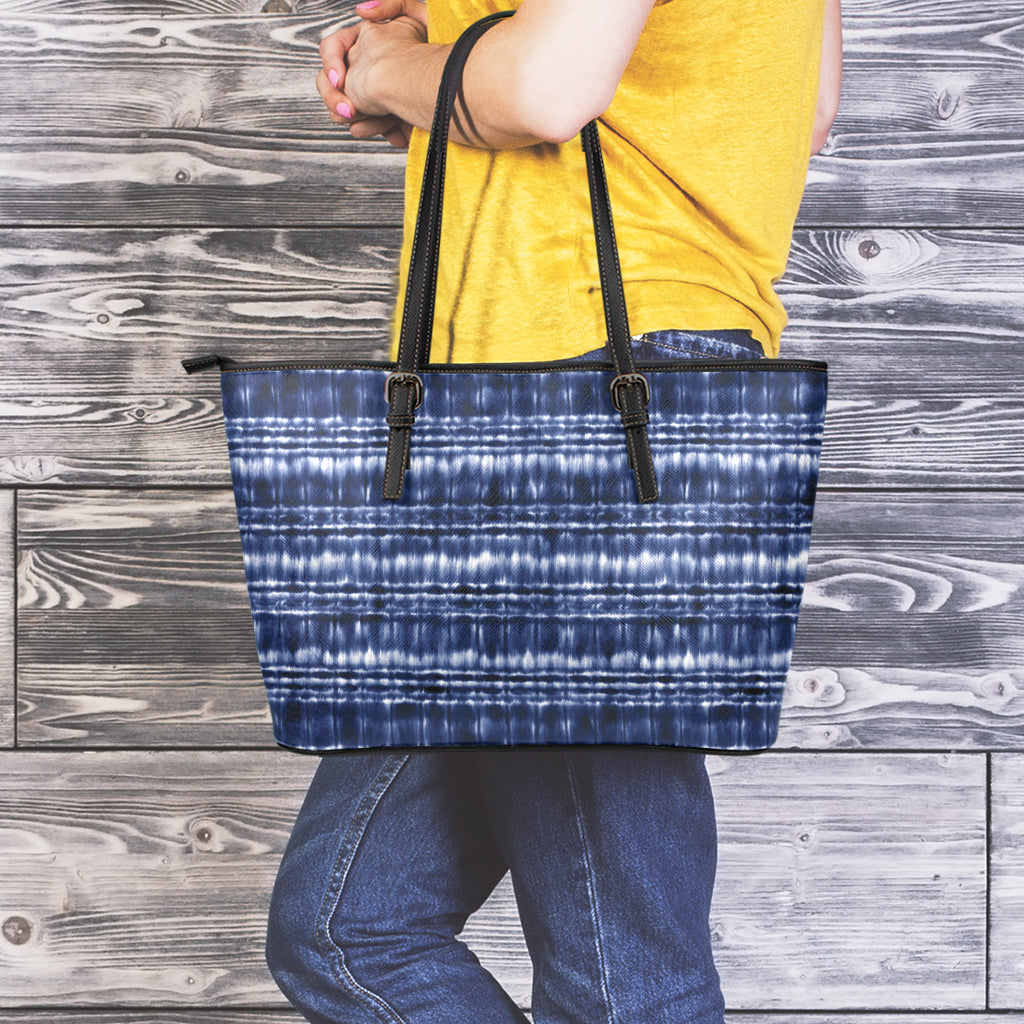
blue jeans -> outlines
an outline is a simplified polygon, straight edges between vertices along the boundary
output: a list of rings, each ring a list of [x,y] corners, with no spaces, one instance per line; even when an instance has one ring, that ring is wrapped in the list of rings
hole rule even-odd
[[[652,361],[660,359],[705,358],[749,359],[763,357],[763,347],[744,330],[721,330],[697,332],[682,330],[663,330],[632,338],[634,355],[637,361]],[[605,360],[611,359],[606,346],[588,352],[576,359],[580,361]]]
[[[716,866],[717,843],[713,800],[702,753],[670,748],[622,747],[360,750],[324,756],[315,774],[281,863],[271,903],[267,942],[267,964],[286,997],[313,1024],[523,1024],[527,1019],[457,935],[506,873],[510,873],[533,970],[532,1014],[538,1024],[722,1024],[724,1005],[714,961],[708,920]],[[673,330],[633,341],[638,360],[681,356],[757,357],[761,349],[743,332],[690,333]],[[579,358],[604,359],[604,349]]]

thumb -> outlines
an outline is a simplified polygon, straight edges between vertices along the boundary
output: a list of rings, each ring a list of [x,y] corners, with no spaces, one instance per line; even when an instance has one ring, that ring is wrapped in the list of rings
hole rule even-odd
[[[363,19],[377,22],[391,20],[405,15],[426,27],[427,21],[426,4],[421,0],[366,0],[355,8],[357,14]]]

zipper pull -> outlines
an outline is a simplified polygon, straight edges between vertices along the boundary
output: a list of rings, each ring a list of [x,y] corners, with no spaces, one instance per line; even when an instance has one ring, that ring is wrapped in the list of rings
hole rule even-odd
[[[187,374],[192,374],[216,367],[221,368],[229,361],[215,354],[183,359],[181,363]]]

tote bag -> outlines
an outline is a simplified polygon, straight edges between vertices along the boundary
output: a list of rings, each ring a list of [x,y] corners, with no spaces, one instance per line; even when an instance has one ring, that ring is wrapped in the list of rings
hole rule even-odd
[[[300,750],[471,745],[652,744],[723,750],[758,750],[774,743],[805,577],[825,410],[827,365],[790,359],[634,361],[596,122],[583,131],[607,326],[608,361],[483,364],[428,363],[439,248],[448,124],[466,55],[499,14],[472,25],[453,48],[441,82],[415,232],[397,362],[345,360],[319,364],[248,364],[213,355],[184,361],[188,372],[219,366],[230,466],[258,652],[277,743]]]

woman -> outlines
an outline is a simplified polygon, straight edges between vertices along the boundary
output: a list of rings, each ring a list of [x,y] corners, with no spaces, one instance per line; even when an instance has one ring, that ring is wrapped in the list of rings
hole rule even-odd
[[[432,356],[434,362],[491,362],[603,357],[604,326],[582,158],[572,136],[598,115],[637,358],[706,354],[742,358],[776,354],[785,315],[771,285],[783,270],[810,152],[823,144],[839,98],[839,3],[827,0],[768,0],[756,5],[707,0],[522,0],[516,15],[490,29],[470,56],[453,125]],[[713,805],[702,754],[665,747],[352,751],[322,759],[283,859],[271,906],[267,952],[274,979],[311,1022],[421,1024],[521,1024],[526,1018],[456,935],[509,870],[534,971],[532,1011],[536,1024],[721,1022],[724,1006],[707,925],[717,856]],[[403,267],[407,262],[426,140],[437,90],[447,50],[463,28],[496,7],[483,0],[431,0],[429,32],[420,0],[370,0],[356,9],[364,21],[324,38],[318,88],[332,117],[359,139],[382,135],[396,146],[410,145]]]

